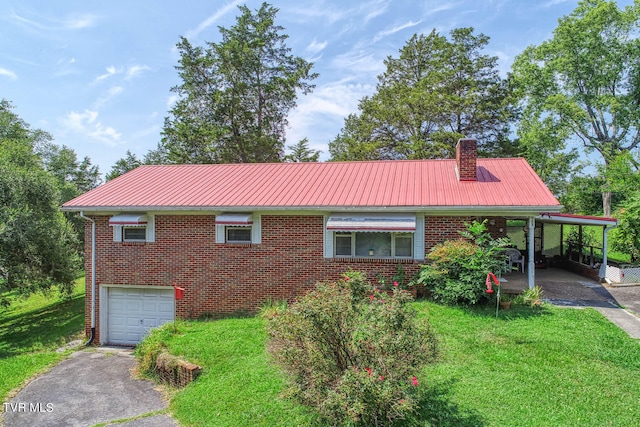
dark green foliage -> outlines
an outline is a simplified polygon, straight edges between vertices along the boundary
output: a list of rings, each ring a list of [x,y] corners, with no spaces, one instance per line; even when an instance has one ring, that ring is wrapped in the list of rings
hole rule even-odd
[[[143,164],[143,162],[137,158],[138,157],[129,150],[127,150],[125,157],[117,161],[112,167],[110,172],[106,174],[106,180],[109,181],[118,177],[122,175],[127,172],[132,170]]]
[[[538,46],[530,46],[515,59],[513,66],[512,80],[522,100],[524,128],[520,130],[521,138],[526,139],[526,134],[533,130],[534,134],[528,141],[530,152],[535,152],[536,138],[542,145],[542,149],[547,151],[549,140],[556,140],[558,144],[555,154],[562,156],[565,143],[570,136],[577,137],[588,151],[596,151],[600,154],[606,168],[618,155],[635,149],[640,142],[640,108],[640,64],[638,57],[640,42],[637,36],[640,8],[638,1],[620,10],[616,1],[600,0],[583,0],[571,14],[561,19],[551,38]],[[605,216],[610,216],[611,200],[611,190],[605,187],[603,191],[603,211]]]
[[[398,58],[385,59],[386,71],[378,77],[379,81],[375,95],[360,100],[359,113],[349,115],[341,132],[328,146],[333,160],[422,159],[455,157],[455,144],[461,137],[477,138],[480,152],[484,154],[502,155],[513,154],[513,149],[507,139],[509,123],[513,120],[515,111],[510,107],[510,88],[499,76],[496,57],[485,55],[481,51],[487,46],[489,38],[482,34],[475,34],[473,28],[459,28],[450,32],[450,40],[434,31],[427,35],[414,35],[401,50]]]
[[[417,317],[415,310],[407,304],[413,299],[408,292],[396,289],[391,292],[381,292],[373,288],[362,273],[349,272],[338,282],[322,284],[288,308],[272,308],[264,310],[269,338],[267,349],[277,364],[282,367],[289,379],[288,393],[303,403],[317,409],[327,422],[333,425],[391,425],[415,412],[418,408],[419,371],[426,364],[435,360],[436,342],[426,319]]]
[[[636,263],[640,261],[640,192],[636,192],[629,202],[626,208],[621,209],[618,215],[619,223],[618,228],[614,230],[613,237],[613,248],[623,252],[629,254],[632,263]]]
[[[493,239],[486,229],[486,220],[481,223],[475,221],[468,225],[468,230],[461,233],[464,238],[447,241],[434,247],[426,257],[431,262],[422,266],[413,283],[423,285],[430,290],[433,300],[447,304],[475,304],[484,299],[486,295],[485,281],[488,273],[492,272],[497,276],[507,269],[507,258],[504,249],[510,242],[506,239]]]
[[[304,138],[297,143],[297,144],[286,147],[292,152],[285,156],[284,160],[288,162],[318,162],[321,151],[313,150],[308,147],[308,142],[309,142],[307,138]]]
[[[241,14],[231,28],[219,27],[222,39],[219,43],[207,42],[205,47],[194,46],[183,36],[177,46],[182,59],[177,67],[182,83],[171,90],[180,96],[165,121],[161,146],[168,163],[233,163],[282,161],[288,112],[295,107],[298,93],[307,94],[314,88],[310,83],[317,75],[310,73],[312,64],[299,57],[292,56],[285,44],[287,36],[282,33],[283,29],[274,22],[278,9],[264,3],[254,14],[247,6],[240,6]]]
[[[56,284],[64,294],[69,294],[80,266],[77,250],[79,245],[76,233],[59,209],[61,201],[60,190],[63,185],[54,174],[44,169],[42,159],[35,151],[36,145],[48,142],[50,137],[41,131],[32,131],[29,126],[13,113],[9,102],[1,101],[0,106],[0,290],[14,290],[19,294],[28,294],[40,290],[46,291]],[[2,303],[7,304],[9,299],[3,299]]]

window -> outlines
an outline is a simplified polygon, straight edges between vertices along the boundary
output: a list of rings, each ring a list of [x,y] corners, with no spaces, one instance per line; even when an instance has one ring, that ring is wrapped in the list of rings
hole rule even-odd
[[[261,215],[254,213],[221,213],[216,216],[216,243],[249,244],[261,244]]]
[[[379,232],[335,232],[335,237],[334,248],[336,257],[364,257],[387,258],[411,258],[413,254],[413,233]]]
[[[251,243],[251,227],[228,227],[227,225],[226,230],[226,242],[231,243]]]
[[[129,226],[122,226],[122,240],[125,242],[146,242],[146,226],[139,226],[135,227]]]
[[[352,233],[336,233],[335,242],[335,256],[352,256]]]
[[[109,220],[109,225],[113,227],[113,238],[114,242],[141,242],[150,243],[155,242],[155,216],[151,214],[139,213],[127,213],[112,216]]]

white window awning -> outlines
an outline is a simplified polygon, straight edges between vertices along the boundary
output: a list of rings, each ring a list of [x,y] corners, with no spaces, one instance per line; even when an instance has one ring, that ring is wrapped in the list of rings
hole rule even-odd
[[[395,214],[391,213],[383,214],[370,213],[362,214],[354,214],[334,213],[329,216],[327,223],[327,230],[334,231],[353,231],[376,232],[415,232],[416,228],[416,218],[414,214]]]
[[[125,225],[132,226],[143,226],[147,225],[148,219],[146,214],[132,214],[121,214],[113,216],[109,219],[109,226],[121,226]]]
[[[215,220],[217,225],[240,226],[250,226],[253,224],[252,213],[223,213],[216,216]]]

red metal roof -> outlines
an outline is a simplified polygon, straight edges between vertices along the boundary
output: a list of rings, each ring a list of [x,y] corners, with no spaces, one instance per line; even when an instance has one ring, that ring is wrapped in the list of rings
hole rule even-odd
[[[454,160],[435,160],[246,164],[178,165],[152,165],[142,166],[119,177],[64,204],[62,209],[96,211],[102,209],[122,210],[143,209],[245,209],[271,208],[278,209],[388,208],[469,207],[540,207],[549,212],[558,211],[560,204],[523,157],[503,159],[477,159],[478,181],[461,183],[458,179]]]

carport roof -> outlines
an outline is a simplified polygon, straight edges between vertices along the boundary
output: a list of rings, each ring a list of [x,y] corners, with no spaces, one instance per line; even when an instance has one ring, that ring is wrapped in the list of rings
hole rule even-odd
[[[576,225],[607,226],[613,226],[617,225],[617,219],[613,218],[581,215],[562,213],[542,213],[537,221],[545,223],[568,224]]]

